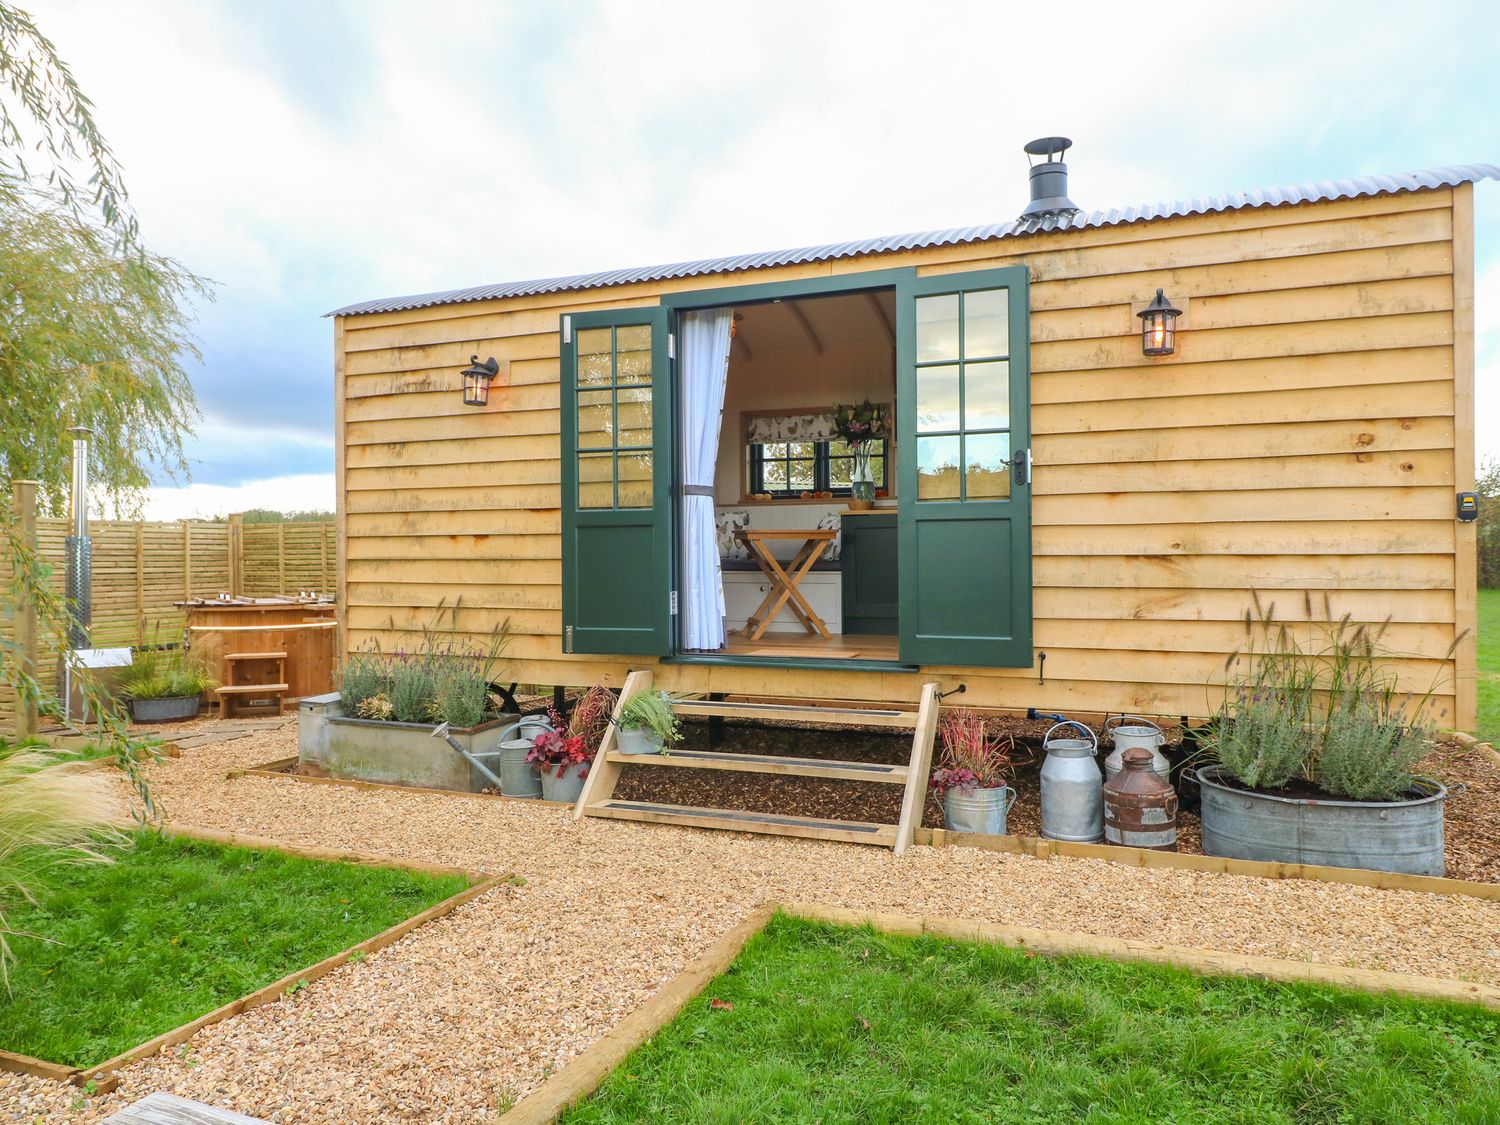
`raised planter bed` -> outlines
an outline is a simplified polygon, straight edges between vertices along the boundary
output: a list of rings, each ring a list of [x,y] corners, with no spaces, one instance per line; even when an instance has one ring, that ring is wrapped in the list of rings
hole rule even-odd
[[[1359,868],[1428,876],[1444,876],[1444,804],[1449,792],[1440,782],[1418,778],[1417,790],[1410,799],[1390,802],[1291,797],[1245,789],[1228,783],[1221,766],[1206,766],[1196,771],[1202,791],[1202,845],[1205,853],[1229,858]]]
[[[298,713],[299,764],[304,772],[333,778],[397,784],[462,792],[479,792],[491,783],[443,739],[433,737],[434,725],[363,719],[345,715],[337,693],[302,699]],[[506,716],[469,728],[450,728],[448,733],[470,753],[484,761],[492,771],[498,772],[500,748],[518,722],[518,716]]]

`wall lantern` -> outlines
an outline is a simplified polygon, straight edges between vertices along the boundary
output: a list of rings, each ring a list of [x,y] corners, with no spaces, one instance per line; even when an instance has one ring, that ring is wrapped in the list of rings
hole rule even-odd
[[[1170,356],[1175,352],[1176,320],[1181,313],[1164,295],[1164,291],[1159,288],[1154,299],[1145,309],[1137,314],[1142,320],[1142,344],[1144,356]]]
[[[483,407],[487,405],[491,383],[498,373],[499,365],[492,356],[481,365],[476,354],[471,357],[471,366],[462,372],[463,384],[463,401],[466,406]]]

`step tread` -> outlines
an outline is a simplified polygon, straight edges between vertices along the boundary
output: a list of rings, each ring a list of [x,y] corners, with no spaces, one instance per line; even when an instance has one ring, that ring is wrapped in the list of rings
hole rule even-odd
[[[284,692],[290,689],[287,683],[277,683],[275,684],[250,684],[221,686],[213,690],[219,694],[234,694],[257,693]]]
[[[791,757],[786,756],[686,749],[677,749],[668,754],[631,754],[618,751],[608,752],[607,761],[623,764],[727,770],[732,771],[870,781],[880,783],[904,784],[909,774],[909,765]]]
[[[716,717],[797,719],[835,725],[864,726],[882,726],[911,729],[917,725],[916,712],[882,708],[829,707],[801,704],[778,704],[701,700],[684,700],[673,703],[676,714],[698,717]]]
[[[765,833],[796,835],[888,845],[895,843],[897,829],[894,825],[736,810],[730,810],[611,799],[585,808],[587,814],[601,817],[684,824],[690,826]]]
[[[284,652],[234,652],[226,654],[224,659],[228,661],[286,659],[288,654]]]

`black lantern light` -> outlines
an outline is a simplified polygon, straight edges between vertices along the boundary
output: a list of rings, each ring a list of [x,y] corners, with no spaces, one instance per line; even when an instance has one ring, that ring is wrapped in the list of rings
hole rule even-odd
[[[498,373],[499,365],[492,356],[481,365],[476,354],[471,359],[471,366],[462,372],[463,384],[463,401],[466,406],[483,407],[487,405],[491,383]]]
[[[1176,320],[1181,313],[1164,295],[1164,291],[1159,288],[1154,299],[1145,309],[1137,314],[1143,320],[1142,333],[1143,353],[1147,356],[1170,356],[1175,352]]]

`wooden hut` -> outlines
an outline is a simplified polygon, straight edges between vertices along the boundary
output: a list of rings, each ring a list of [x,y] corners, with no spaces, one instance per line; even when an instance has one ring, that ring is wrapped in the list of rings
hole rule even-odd
[[[685,692],[915,703],[924,683],[966,684],[965,702],[984,707],[1188,716],[1212,713],[1256,590],[1286,619],[1391,621],[1384,639],[1409,687],[1436,687],[1444,722],[1471,730],[1475,719],[1475,525],[1459,521],[1456,495],[1474,487],[1473,181],[1500,177],[1489,164],[1320,183],[1104,212],[1072,210],[1051,158],[1026,215],[997,225],[364,302],[333,312],[340,579],[348,651],[375,637],[388,647],[461,597],[460,622],[478,634],[511,621],[510,676],[543,684],[621,683],[629,670],[650,669],[657,686]],[[869,404],[892,421],[872,460],[873,509],[849,512],[854,462],[831,417],[836,404]],[[1150,355],[1142,316],[1159,292],[1178,311],[1172,354]],[[467,405],[459,376],[473,358],[497,361],[485,405]],[[717,560],[723,606],[703,569]]]

